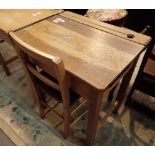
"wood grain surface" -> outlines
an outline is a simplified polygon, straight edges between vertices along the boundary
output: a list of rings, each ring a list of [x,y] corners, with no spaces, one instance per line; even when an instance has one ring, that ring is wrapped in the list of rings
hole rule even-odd
[[[145,46],[123,38],[114,34],[108,33],[102,30],[96,29],[77,21],[63,17],[60,15],[56,15],[45,20],[32,25],[28,27],[15,32],[22,40],[28,43],[32,46],[51,55],[60,57],[64,62],[66,70],[71,74],[77,77],[95,87],[99,89],[105,89],[109,83],[119,75],[135,57],[139,54],[144,50]],[[146,37],[145,41],[151,38],[149,37],[144,36],[143,41],[145,37]]]
[[[58,13],[62,12],[62,10],[49,10],[33,9],[16,9],[1,9],[0,12],[0,29],[7,33],[29,25],[30,24],[35,23],[37,21],[41,20]]]
[[[106,23],[97,21],[95,19],[87,18],[71,12],[65,11],[67,12],[60,13],[62,14],[60,15],[65,17],[81,23],[85,25],[87,25],[94,28],[99,29],[106,32],[123,38],[129,40],[143,45],[147,45],[149,43],[150,39],[151,38],[147,36],[128,29],[127,28],[119,27]],[[128,37],[128,35],[131,36],[133,36],[133,38]]]

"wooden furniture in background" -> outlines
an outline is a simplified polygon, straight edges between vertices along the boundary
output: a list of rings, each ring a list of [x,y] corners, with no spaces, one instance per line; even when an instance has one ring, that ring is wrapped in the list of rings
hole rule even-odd
[[[58,56],[61,60],[63,60],[66,71],[66,76],[70,79],[69,88],[73,90],[85,99],[89,101],[88,113],[87,136],[87,144],[94,144],[95,136],[97,131],[102,102],[103,97],[111,91],[118,83],[118,82],[122,81],[119,92],[115,101],[111,104],[109,104],[109,109],[103,119],[104,123],[108,117],[115,108],[118,109],[122,101],[127,87],[129,83],[135,66],[138,59],[140,55],[147,47],[151,39],[150,37],[140,34],[130,30],[118,27],[105,23],[99,22],[95,20],[82,16],[69,12],[65,12],[55,15],[42,21],[25,28],[15,31],[14,30],[14,34],[26,43],[40,51],[44,51],[45,56],[47,54],[56,57]]]
[[[130,106],[134,106],[130,104],[133,102],[131,102],[132,96],[135,90],[138,90],[142,92],[152,96],[155,97],[155,47],[154,49],[155,42],[155,38],[153,38],[145,54],[143,59],[139,70],[135,80],[131,89],[127,98],[127,100],[126,105]]]
[[[88,11],[87,9],[86,16],[88,17],[96,20],[102,22],[104,22],[118,26],[123,26],[126,20],[127,14],[128,14],[127,10],[123,9],[89,9]]]
[[[12,43],[9,36],[9,32],[17,30],[35,23],[53,15],[54,14],[56,14],[62,12],[62,10],[38,10],[40,9],[32,10],[29,9],[25,10],[19,10],[21,9],[14,10],[8,9],[10,10],[5,9],[1,9],[0,12],[0,39],[2,39],[1,42],[4,41],[5,41],[11,44],[12,46]],[[7,66],[10,63],[14,61],[19,57],[15,56],[7,60],[4,59],[1,53],[0,54],[0,66],[1,64],[3,68],[6,74],[6,75],[10,75],[10,72]]]

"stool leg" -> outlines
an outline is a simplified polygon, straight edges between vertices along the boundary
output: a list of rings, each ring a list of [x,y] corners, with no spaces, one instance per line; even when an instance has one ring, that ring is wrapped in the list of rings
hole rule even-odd
[[[9,76],[11,74],[4,59],[1,53],[0,54],[0,63],[2,66],[7,76]]]

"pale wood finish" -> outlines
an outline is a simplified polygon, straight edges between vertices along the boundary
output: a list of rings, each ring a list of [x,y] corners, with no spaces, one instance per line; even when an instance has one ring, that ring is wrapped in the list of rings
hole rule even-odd
[[[8,33],[12,31],[14,31],[21,28],[28,26],[39,21],[49,17],[55,14],[57,14],[63,11],[64,10],[42,10],[38,9],[34,10],[22,10],[18,9],[18,10],[13,9],[15,10],[8,9],[10,10],[5,9],[1,9],[0,12],[0,38],[12,45],[12,43],[9,37]],[[7,66],[7,64],[8,64],[16,60],[17,58],[17,56],[14,57],[8,60],[5,60],[2,56],[0,53],[0,64],[2,64],[2,66],[7,76],[11,74]]]
[[[12,9],[1,9],[0,12],[0,29],[7,33],[11,31],[13,31],[29,25],[44,19],[58,13],[62,12],[62,10],[52,10],[46,9],[48,10],[34,9],[35,10],[31,9]]]
[[[34,47],[45,51],[49,54],[54,55],[58,55],[64,62],[67,71],[71,73],[80,79],[99,89],[105,89],[110,82],[117,77],[120,72],[127,67],[128,63],[132,61],[134,57],[144,50],[145,46],[134,43],[116,36],[111,35],[111,37],[106,37],[106,33],[101,31],[100,32],[99,36],[103,34],[103,38],[99,37],[99,39],[95,39],[98,34],[98,30],[94,30],[94,37],[92,38],[72,30],[59,23],[56,24],[52,21],[61,16],[52,17],[53,20],[45,20],[33,25],[16,32],[16,35],[20,37],[20,38]],[[66,18],[65,23],[69,22]],[[120,47],[115,43],[119,42],[119,46]],[[94,75],[99,78],[94,78]],[[125,48],[128,46],[130,48]]]
[[[131,74],[134,67],[135,67],[136,61],[141,53],[147,48],[147,44],[151,39],[151,38],[137,33],[132,31],[101,23],[95,21],[69,12],[65,12],[59,15],[56,15],[45,20],[32,25],[26,28],[14,32],[19,38],[31,46],[49,55],[58,56],[64,63],[68,79],[70,79],[69,87],[85,99],[89,101],[88,117],[87,136],[87,144],[93,144],[95,137],[97,129],[100,109],[101,109],[102,101],[103,97],[111,91],[130,71]],[[125,84],[124,81],[121,90],[125,91],[130,80],[130,76]],[[135,36],[133,39],[127,38],[126,35],[132,32]],[[123,98],[119,98],[117,102],[121,102]],[[108,115],[112,112],[113,108],[108,114]]]
[[[0,12],[0,38],[5,41],[6,41],[11,44],[13,43],[11,41],[8,34],[9,32],[17,30],[28,26],[37,22],[45,19],[53,15],[57,14],[61,12],[63,12],[63,10],[51,10],[31,9],[8,9],[10,10],[5,9],[1,9]]]

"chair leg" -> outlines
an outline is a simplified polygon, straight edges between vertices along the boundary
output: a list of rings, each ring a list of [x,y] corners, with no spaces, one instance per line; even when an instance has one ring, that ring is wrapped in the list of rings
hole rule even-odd
[[[39,108],[40,117],[42,120],[45,116],[45,109],[48,108],[44,105],[46,104],[45,95],[35,82],[33,82],[34,91],[36,91],[34,93],[36,97],[35,97],[37,101]]]
[[[43,119],[45,118],[45,109],[48,107],[44,105],[47,103],[46,102],[45,95],[40,89],[39,91],[40,97],[39,102],[40,114],[40,118]]]
[[[70,115],[69,108],[64,108],[64,138],[65,138],[69,137],[70,133]]]
[[[45,103],[42,97],[43,93],[42,95],[41,89],[40,91],[39,88],[35,88],[36,93],[35,91],[36,94],[37,92],[36,98],[39,108],[39,114],[41,119],[44,119],[45,117],[45,110],[47,107],[46,108]]]
[[[11,75],[11,74],[4,59],[1,53],[0,54],[0,64],[2,65],[3,69],[5,72],[7,76]]]
[[[47,107],[43,106],[45,105],[41,103],[43,102],[39,102],[39,106],[40,118],[43,119],[45,118],[45,108]]]
[[[69,90],[65,89],[66,90],[62,90],[61,92],[63,104],[64,109],[63,107],[64,117],[64,138],[65,138],[69,137],[70,133],[70,121],[71,117],[70,110],[70,101],[69,94]]]
[[[46,107],[44,103],[43,105],[43,101],[45,104],[45,98],[44,94],[40,89],[36,82],[35,83],[35,79],[32,74],[33,73],[28,72],[25,68],[26,74],[27,76],[32,88],[34,96],[35,96],[35,99],[39,107],[39,111],[40,117],[42,120],[45,116],[45,111]]]

